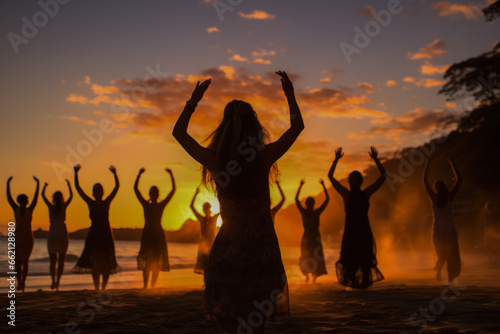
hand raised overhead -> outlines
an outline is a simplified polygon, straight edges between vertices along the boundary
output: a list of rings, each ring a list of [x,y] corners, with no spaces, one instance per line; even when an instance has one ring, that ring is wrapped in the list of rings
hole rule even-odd
[[[116,174],[116,167],[114,165],[110,165],[109,170],[114,174]]]
[[[80,164],[76,164],[75,166],[74,164],[74,171],[77,172],[81,169],[82,166]]]
[[[199,80],[194,90],[190,99],[190,101],[194,101],[192,102],[197,103],[202,99],[205,92],[208,88],[211,83],[211,79],[209,79],[204,81],[200,84]]]
[[[294,89],[293,85],[286,72],[282,71],[276,71],[275,73],[279,75],[281,78],[282,87],[284,92],[287,97],[290,97],[294,95]]]
[[[340,147],[336,150],[335,151],[335,161],[339,161],[344,155],[343,150],[342,152],[342,147]]]
[[[370,148],[369,155],[373,160],[377,160],[378,158],[378,150],[374,147],[373,146]]]

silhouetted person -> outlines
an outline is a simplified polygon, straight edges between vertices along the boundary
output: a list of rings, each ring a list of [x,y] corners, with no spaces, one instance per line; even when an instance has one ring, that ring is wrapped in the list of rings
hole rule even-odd
[[[354,171],[349,174],[348,181],[350,190],[341,185],[333,176],[337,163],[343,157],[342,148],[336,150],[335,158],[329,172],[328,176],[334,188],[342,197],[345,205],[346,219],[342,241],[340,258],[336,264],[336,271],[339,283],[348,287],[361,289],[369,287],[375,282],[384,279],[384,277],[377,267],[376,250],[376,244],[372,232],[368,216],[369,204],[369,199],[384,183],[387,175],[385,170],[378,158],[378,151],[372,146],[369,154],[376,164],[381,175],[374,183],[362,190],[361,187],[363,180],[362,174],[358,171]]]
[[[211,204],[206,201],[203,205],[203,211],[204,215],[201,214],[195,209],[194,204],[197,196],[200,191],[199,188],[197,188],[190,205],[191,210],[196,217],[200,223],[201,233],[201,238],[199,243],[197,257],[197,261],[195,267],[194,272],[200,274],[205,274],[205,269],[208,262],[208,257],[214,240],[216,235],[216,224],[220,213],[212,215],[211,208]]]
[[[301,180],[295,199],[298,208],[301,214],[304,230],[301,242],[301,254],[299,262],[299,266],[301,271],[306,278],[306,284],[309,280],[309,273],[311,275],[315,284],[317,277],[327,274],[327,270],[325,265],[325,261],[320,232],[319,233],[320,217],[321,213],[325,210],[329,201],[329,195],[322,179],[320,180],[325,196],[325,200],[321,206],[317,209],[314,208],[315,200],[313,197],[307,197],[305,202],[306,208],[303,207],[299,199],[300,192],[306,180]]]
[[[282,86],[289,104],[291,127],[275,142],[267,144],[268,134],[259,121],[251,105],[243,101],[233,100],[226,105],[223,118],[216,130],[209,137],[211,141],[207,148],[200,146],[187,132],[188,124],[196,106],[212,81],[208,80],[196,86],[191,98],[187,103],[174,128],[173,135],[190,155],[203,166],[202,175],[205,184],[215,187],[220,204],[223,223],[212,246],[205,276],[204,311],[205,319],[218,322],[230,333],[263,333],[266,319],[281,314],[288,314],[288,294],[286,274],[282,262],[278,241],[273,224],[270,205],[269,178],[277,175],[276,161],[289,149],[304,127],[302,117],[295,99],[292,83],[285,72],[276,72],[281,78]],[[253,313],[257,311],[257,317],[249,318]]]
[[[281,199],[279,203],[271,209],[271,213],[273,220],[274,223],[275,221],[275,217],[277,213],[282,207],[285,202],[285,196],[278,180],[277,182],[276,180],[276,184],[279,190],[281,197]]]
[[[447,266],[448,280],[450,283],[458,277],[461,271],[461,262],[459,248],[458,237],[454,222],[452,208],[452,202],[460,187],[462,179],[456,168],[454,163],[450,160],[448,160],[450,164],[456,181],[450,192],[443,180],[437,180],[434,185],[434,189],[430,186],[428,177],[430,166],[430,161],[428,160],[425,168],[423,180],[425,188],[428,194],[432,204],[434,220],[433,227],[433,241],[437,255],[437,260],[435,269],[437,273],[436,276],[437,280],[441,280],[441,271],[446,262]]]
[[[171,169],[165,169],[170,176],[172,185],[172,189],[165,199],[158,201],[159,197],[159,190],[157,186],[152,186],[149,191],[150,200],[145,200],[138,188],[140,178],[145,169],[141,167],[134,184],[134,190],[137,197],[143,208],[145,223],[141,238],[141,245],[137,260],[138,269],[143,271],[143,289],[147,289],[150,272],[152,274],[151,281],[151,288],[155,287],[160,271],[170,271],[167,244],[165,234],[161,222],[163,213],[166,206],[174,195],[176,188],[175,181]]]
[[[37,203],[39,190],[39,180],[34,175],[33,178],[36,182],[36,189],[31,203],[28,207],[28,197],[24,194],[17,195],[17,204],[12,197],[10,187],[10,183],[13,178],[11,175],[7,182],[7,199],[14,212],[15,224],[15,267],[17,283],[17,290],[25,291],[25,282],[28,274],[29,266],[29,260],[34,244],[34,240],[31,223],[33,211]]]
[[[486,249],[490,263],[494,263],[499,260],[500,250],[500,216],[497,208],[495,208],[492,202],[487,202],[484,207],[483,212],[483,228],[485,249]]]
[[[100,277],[102,274],[102,289],[105,290],[110,274],[116,273],[119,268],[116,259],[114,241],[109,221],[109,210],[111,201],[114,199],[119,188],[119,182],[114,165],[108,168],[114,174],[115,186],[110,195],[103,200],[104,190],[100,183],[93,184],[93,199],[86,195],[79,183],[78,172],[81,167],[79,164],[74,166],[75,178],[75,187],[78,193],[81,197],[88,205],[91,224],[85,243],[84,249],[78,261],[73,269],[73,273],[84,273],[91,272],[95,289],[99,290]]]
[[[68,248],[69,238],[65,221],[66,219],[66,210],[73,197],[72,189],[68,180],[66,181],[69,191],[69,197],[66,202],[61,191],[54,192],[52,198],[52,203],[47,198],[45,194],[48,183],[45,183],[41,194],[43,199],[49,210],[49,218],[50,224],[47,245],[50,261],[50,273],[52,281],[51,288],[58,290],[60,284],[60,280],[63,272],[66,253]]]

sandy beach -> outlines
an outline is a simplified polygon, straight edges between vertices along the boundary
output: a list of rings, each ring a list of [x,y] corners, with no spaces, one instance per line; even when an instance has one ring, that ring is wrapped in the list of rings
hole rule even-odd
[[[500,269],[483,264],[467,266],[457,286],[446,286],[432,279],[432,269],[419,274],[420,278],[410,278],[417,273],[405,273],[389,276],[383,281],[366,290],[359,291],[347,290],[338,284],[333,274],[320,278],[319,284],[306,284],[296,281],[290,285],[291,316],[268,324],[266,332],[271,333],[492,333],[500,333],[500,284],[496,279],[500,273]],[[201,316],[202,287],[198,285],[161,287],[149,292],[133,288],[120,288],[116,282],[109,291],[100,292],[90,290],[70,291],[39,291],[16,294],[16,327],[7,326],[4,316],[1,332],[44,333],[223,333],[221,329],[204,321]],[[0,299],[3,307],[8,303],[5,293]]]

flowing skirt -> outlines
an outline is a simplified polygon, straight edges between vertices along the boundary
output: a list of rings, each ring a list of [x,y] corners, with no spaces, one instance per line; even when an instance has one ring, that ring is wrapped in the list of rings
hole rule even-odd
[[[236,320],[241,324],[247,323],[251,326],[267,318],[272,319],[277,316],[289,314],[289,306],[287,280],[275,231],[270,211],[269,195],[258,198],[239,200],[235,200],[219,198],[223,224],[212,246],[205,273],[204,314],[205,319],[209,321],[223,322]]]
[[[163,229],[159,230],[153,230],[149,231],[144,229],[142,234],[140,251],[137,257],[137,266],[139,270],[144,270],[148,268],[152,269],[156,269],[160,271],[170,271],[167,243]]]
[[[455,231],[450,231],[450,233],[438,232],[435,231],[433,237],[433,241],[438,258],[436,266],[441,267],[446,263],[447,266],[448,278],[450,282],[459,276],[461,271],[461,263],[458,240],[458,237]]]
[[[311,231],[305,231],[302,238],[301,243],[301,256],[299,262],[300,269],[303,274],[306,275],[310,273],[317,277],[323,275],[327,274],[322,244],[320,235],[319,230],[315,229]]]

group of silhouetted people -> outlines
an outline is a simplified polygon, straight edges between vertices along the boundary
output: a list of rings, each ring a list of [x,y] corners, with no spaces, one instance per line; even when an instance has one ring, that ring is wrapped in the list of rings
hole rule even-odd
[[[172,134],[189,155],[202,165],[202,180],[204,185],[212,187],[220,202],[220,213],[212,214],[210,203],[203,204],[203,215],[194,208],[199,188],[192,199],[191,208],[200,224],[202,234],[194,272],[204,274],[205,285],[203,311],[206,320],[218,323],[231,333],[252,329],[253,333],[262,333],[267,319],[289,314],[288,283],[274,226],[274,217],[285,201],[280,185],[281,201],[271,209],[269,182],[276,181],[279,173],[276,163],[290,148],[305,127],[295,96],[293,84],[285,72],[275,72],[281,79],[282,87],[289,106],[290,126],[277,141],[270,142],[268,132],[261,124],[251,104],[235,99],[226,105],[221,122],[208,138],[209,144],[205,148],[187,133],[189,122],[211,81],[198,82],[176,123]],[[335,168],[343,155],[342,148],[337,149],[328,177],[333,187],[343,198],[346,218],[339,259],[336,263],[336,273],[340,284],[354,288],[365,288],[384,278],[377,266],[376,247],[368,216],[371,196],[384,184],[387,174],[378,157],[378,152],[373,146],[369,153],[381,175],[373,184],[363,188],[363,175],[357,171],[350,173],[348,178],[349,190],[334,177]],[[113,239],[108,217],[110,204],[118,191],[119,183],[115,167],[109,167],[115,178],[115,188],[105,199],[102,185],[98,183],[93,186],[93,198],[86,195],[79,185],[78,165],[74,168],[76,189],[88,206],[91,224],[83,252],[73,270],[77,272],[91,272],[96,290],[102,275],[102,288],[105,288],[110,274],[118,270]],[[155,285],[159,272],[169,270],[168,249],[161,221],[163,211],[175,192],[175,181],[171,170],[165,169],[170,175],[173,190],[161,201],[157,186],[151,187],[147,201],[138,190],[140,177],[145,170],[141,168],[134,184],[134,190],[144,210],[145,222],[138,259],[138,268],[144,271],[144,289],[147,285],[151,273],[151,287]],[[438,259],[436,265],[437,277],[440,278],[442,267],[447,264],[449,282],[460,274],[460,257],[457,233],[454,225],[451,208],[453,199],[459,189],[461,178],[452,163],[457,183],[449,191],[443,181],[437,181],[433,189],[428,182],[428,165],[425,172],[424,183],[432,202],[434,217],[433,239]],[[304,207],[298,198],[305,180],[301,180],[295,199],[302,218],[304,230],[301,243],[300,269],[308,281],[311,274],[313,282],[327,272],[319,227],[321,214],[327,206],[329,198],[324,182],[320,181],[326,198],[322,205],[315,209],[315,198],[307,197]],[[49,208],[50,228],[48,244],[51,262],[52,288],[59,286],[68,240],[65,222],[65,211],[72,198],[69,183],[70,195],[66,202],[60,192],[55,192],[52,203],[43,197]],[[29,207],[26,195],[20,195],[16,204],[10,195],[10,178],[8,184],[8,196],[17,224],[16,236],[19,247],[16,260],[19,288],[23,290],[33,241],[30,223],[38,192],[38,179],[35,195]],[[216,223],[220,214],[223,222],[217,234]],[[56,261],[60,267],[55,270]],[[263,316],[255,317],[256,312]]]

